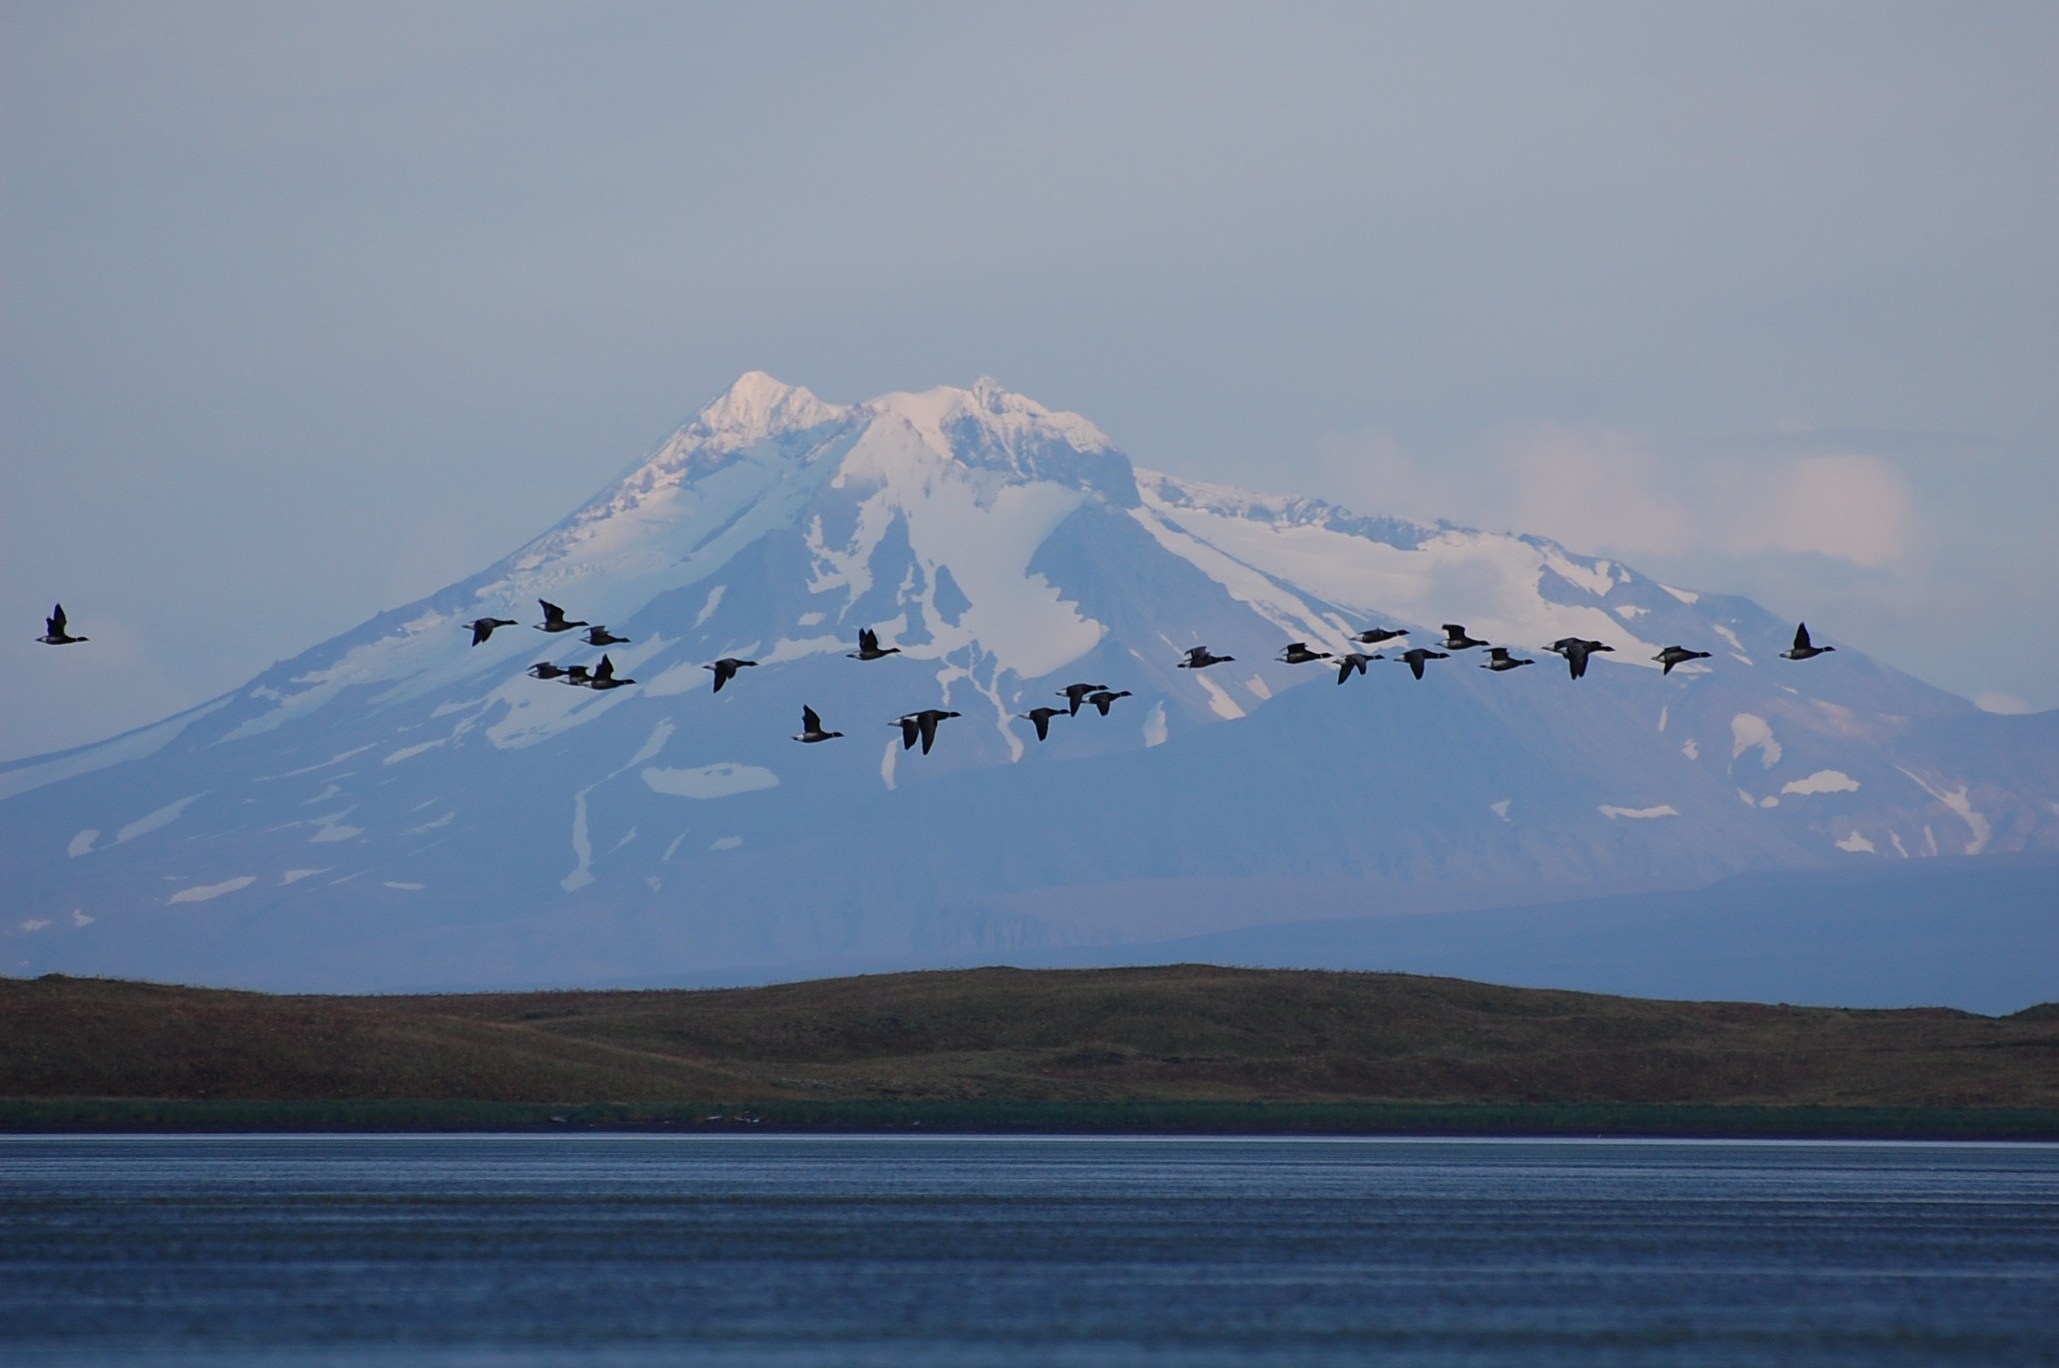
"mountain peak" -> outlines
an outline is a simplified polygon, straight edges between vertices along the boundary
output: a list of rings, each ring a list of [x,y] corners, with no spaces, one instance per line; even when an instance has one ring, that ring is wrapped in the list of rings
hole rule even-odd
[[[804,429],[837,420],[848,411],[825,403],[803,387],[786,384],[766,372],[754,370],[742,374],[727,391],[699,411],[692,427],[709,442],[744,444],[778,432]]]

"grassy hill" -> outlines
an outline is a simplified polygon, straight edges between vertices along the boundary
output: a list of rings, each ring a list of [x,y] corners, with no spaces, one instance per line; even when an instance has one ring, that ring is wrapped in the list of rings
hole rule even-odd
[[[1096,1125],[1157,1117],[1237,1130],[1236,1116],[1335,1118],[1467,1113],[1596,1118],[1801,1108],[1908,1115],[1945,1109],[2017,1116],[2002,1132],[2059,1134],[2059,1010],[2049,1006],[1995,1019],[1942,1009],[1873,1011],[1642,1000],[1390,974],[1258,971],[1186,966],[1081,971],[980,970],[875,976],[733,990],[365,997],[283,996],[88,979],[0,980],[0,1125],[205,1122],[351,1124],[349,1119],[514,1125],[583,1106],[617,1122],[735,1119],[742,1110],[791,1124],[890,1123]]]

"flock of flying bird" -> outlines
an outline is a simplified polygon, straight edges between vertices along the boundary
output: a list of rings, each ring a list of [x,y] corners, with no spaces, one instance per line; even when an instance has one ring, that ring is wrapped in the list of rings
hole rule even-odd
[[[1427,661],[1446,659],[1460,651],[1487,645],[1488,657],[1480,667],[1498,673],[1536,663],[1469,635],[1462,624],[1446,623],[1440,651],[1416,646],[1393,656],[1355,651],[1340,655],[1309,649],[1303,641],[1288,644],[1277,659],[1286,664],[1334,661],[1340,686],[1374,660],[1393,659],[1407,664],[1416,680],[1422,680]],[[1051,719],[1078,715],[1082,703],[1092,704],[1104,718],[1116,701],[1133,694],[1096,683],[1073,683],[1058,691],[1067,707],[1040,706],[1018,716],[1033,723],[1039,741],[1047,739]],[[606,650],[597,665],[536,663],[526,673],[538,679],[604,691],[635,684],[636,680],[617,676]],[[569,619],[561,607],[539,598],[544,620],[533,627],[550,635],[586,628],[584,643],[601,648],[631,641],[599,625]],[[919,744],[924,755],[931,751],[940,722],[961,716],[959,712],[933,708],[903,715],[889,724],[901,731],[904,751]],[[1598,640],[1564,637],[1542,649],[1562,656],[1574,681],[1583,677],[1591,654],[1614,650]],[[47,619],[41,643],[54,646],[84,643],[90,638],[70,635],[65,610],[58,604]],[[713,673],[713,692],[719,693],[741,670],[758,662],[726,656],[702,667]],[[875,629],[864,628],[858,632],[858,649],[846,655],[867,662],[900,653],[899,647],[880,647]],[[841,732],[825,730],[813,707],[803,706],[803,730],[791,739],[814,744],[843,736]],[[1791,649],[1780,653],[1783,658],[1800,661],[1835,650],[1813,645],[1805,623],[1798,625]],[[1234,656],[1214,655],[1206,645],[1191,647],[1175,668],[1198,670],[1235,660]],[[1672,644],[1653,657],[1666,675],[1677,665],[1711,655]],[[462,625],[471,632],[473,647],[487,642],[496,629],[520,625],[514,620],[483,617]],[[1374,646],[1409,636],[1407,629],[1373,628],[1354,634],[1353,641]]]

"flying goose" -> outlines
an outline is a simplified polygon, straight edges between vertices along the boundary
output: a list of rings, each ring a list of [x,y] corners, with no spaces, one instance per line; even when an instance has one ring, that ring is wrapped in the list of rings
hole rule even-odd
[[[725,684],[734,677],[740,668],[756,666],[756,661],[725,657],[703,667],[714,672],[713,692],[719,693]]]
[[[1447,653],[1420,648],[1413,648],[1396,658],[1406,662],[1417,680],[1423,679],[1425,662],[1432,659],[1444,659],[1449,658]]]
[[[1365,674],[1365,666],[1372,660],[1383,659],[1384,655],[1353,652],[1337,657],[1338,669],[1337,683],[1342,685],[1355,671],[1361,675]]]
[[[614,668],[609,657],[604,653],[599,663],[593,670],[590,677],[585,681],[586,687],[603,691],[635,683],[634,679],[614,677]]]
[[[1406,629],[1394,629],[1374,628],[1357,633],[1353,639],[1366,644],[1376,645],[1408,635]]]
[[[902,716],[892,723],[902,730],[904,750],[911,748],[920,740],[922,752],[926,755],[931,749],[939,723],[943,720],[961,716],[959,712],[936,709],[928,709]]]
[[[1503,672],[1534,663],[1531,659],[1511,657],[1507,648],[1498,646],[1489,647],[1489,658],[1481,667],[1492,671]]]
[[[1068,715],[1076,716],[1082,701],[1091,695],[1107,688],[1105,684],[1076,682],[1068,685],[1058,693],[1067,699],[1069,704]]]
[[[588,625],[584,620],[575,621],[568,620],[563,609],[547,601],[538,599],[546,621],[534,625],[536,629],[549,633],[563,632]]]
[[[585,687],[590,684],[593,676],[587,665],[575,664],[559,672],[562,682],[568,686]]]
[[[1281,663],[1298,664],[1331,659],[1331,653],[1309,650],[1304,642],[1294,642],[1285,647],[1278,659]]]
[[[1225,663],[1235,660],[1233,656],[1218,656],[1211,654],[1207,647],[1203,645],[1189,648],[1186,654],[1187,658],[1177,664],[1175,668],[1200,669],[1221,663]]]
[[[1040,742],[1048,739],[1048,724],[1053,717],[1070,715],[1066,709],[1040,706],[1017,716],[1033,722]]]
[[[825,731],[817,714],[812,708],[804,705],[803,710],[803,732],[791,738],[796,741],[806,743],[816,743],[843,736],[841,732]]]
[[[1112,691],[1104,689],[1089,695],[1088,701],[1095,705],[1103,717],[1108,716],[1111,705],[1120,698],[1132,696],[1130,690]]]
[[[1799,661],[1836,650],[1833,646],[1817,647],[1812,644],[1808,630],[1805,623],[1800,623],[1797,628],[1792,649],[1781,653],[1781,657]]]
[[[44,644],[55,646],[85,642],[88,638],[70,635],[67,630],[67,617],[61,605],[54,605],[52,614],[46,618],[46,633],[36,640]]]
[[[865,661],[874,660],[900,652],[900,648],[880,648],[876,632],[873,628],[860,628],[858,635],[859,650],[845,654],[849,658]]]
[[[483,617],[461,625],[471,630],[472,634],[471,646],[475,647],[487,641],[495,629],[506,626],[519,625],[513,620],[505,620],[489,617]]]
[[[1442,625],[1446,635],[1444,640],[1438,643],[1448,651],[1457,651],[1488,644],[1483,640],[1472,638],[1466,632],[1462,624],[1448,623]]]
[[[526,671],[529,675],[540,680],[553,680],[564,676],[569,672],[564,668],[547,661],[534,664]]]
[[[588,630],[585,637],[587,644],[597,647],[628,643],[631,639],[612,634],[605,626],[592,626]]]
[[[1543,649],[1562,655],[1568,662],[1570,677],[1576,680],[1584,677],[1590,654],[1597,652],[1612,652],[1613,648],[1599,641],[1568,637],[1560,639]]]
[[[1675,666],[1692,660],[1710,658],[1710,652],[1695,651],[1676,645],[1672,645],[1665,648],[1651,659],[1662,664],[1662,675],[1669,675],[1671,670]]]

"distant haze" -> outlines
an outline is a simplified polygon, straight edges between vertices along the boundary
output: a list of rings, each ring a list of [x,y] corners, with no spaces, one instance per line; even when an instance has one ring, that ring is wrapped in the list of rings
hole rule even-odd
[[[1092,420],[1142,464],[1185,476],[1330,497],[1360,510],[1544,534],[1700,590],[1738,593],[1995,710],[2059,706],[2059,271],[2059,8],[2025,5],[1092,6],[491,4],[7,6],[0,18],[0,675],[0,758],[84,743],[199,703],[314,643],[473,572],[558,521],[747,369],[762,368],[839,403],[982,376]],[[32,642],[57,599],[91,643],[55,651]]]

